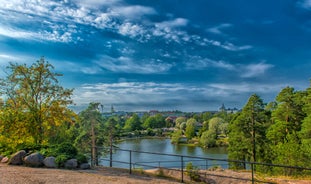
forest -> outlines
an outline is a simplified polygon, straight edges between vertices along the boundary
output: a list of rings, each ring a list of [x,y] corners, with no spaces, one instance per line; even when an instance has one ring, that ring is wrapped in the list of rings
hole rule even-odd
[[[68,108],[75,103],[71,99],[74,89],[66,89],[60,85],[58,79],[62,75],[54,72],[54,67],[43,58],[29,66],[22,64],[10,63],[6,70],[7,75],[0,80],[0,89],[2,97],[0,105],[0,155],[9,155],[18,150],[38,151],[46,155],[52,155],[59,150],[59,145],[67,146],[77,149],[75,155],[89,157],[97,151],[91,148],[99,146],[111,146],[119,139],[131,136],[169,136],[173,144],[185,143],[192,144],[206,148],[217,146],[228,146],[228,159],[306,167],[310,167],[311,163],[311,86],[305,90],[298,91],[291,87],[286,87],[281,90],[273,102],[265,103],[258,94],[251,95],[241,111],[234,113],[223,111],[215,113],[189,113],[174,119],[166,117],[159,113],[154,115],[145,114],[141,117],[134,113],[130,113],[125,116],[116,116],[104,117],[101,112],[102,104],[95,102],[90,102],[89,106],[78,114]],[[280,171],[263,166],[255,169],[267,173],[276,173]],[[246,169],[246,164],[231,164],[231,169]],[[299,171],[288,169],[285,173],[289,175]]]

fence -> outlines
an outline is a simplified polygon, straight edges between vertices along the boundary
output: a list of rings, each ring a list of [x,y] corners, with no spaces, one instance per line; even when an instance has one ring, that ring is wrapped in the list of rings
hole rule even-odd
[[[122,153],[122,158],[114,158],[112,150],[109,148],[102,147],[97,149],[107,153],[110,155],[107,157],[102,157],[99,161],[102,165],[106,165],[111,167],[124,168],[128,168],[130,174],[132,174],[133,169],[141,169],[145,170],[152,169],[158,169],[172,171],[180,173],[180,181],[184,183],[185,177],[185,173],[189,174],[194,173],[202,179],[200,180],[207,181],[212,178],[218,177],[227,178],[233,180],[241,180],[254,183],[257,182],[261,182],[265,183],[265,181],[260,181],[260,179],[255,177],[256,168],[260,167],[264,167],[268,170],[272,170],[272,168],[278,168],[283,169],[288,172],[288,171],[296,171],[300,173],[305,171],[311,174],[311,168],[306,168],[293,166],[279,165],[264,163],[252,162],[248,162],[236,160],[220,159],[203,157],[189,156],[174,154],[157,153],[153,152],[142,151],[122,149],[118,148],[114,148],[113,151],[120,151],[125,153]],[[214,170],[218,170],[224,168],[229,168],[229,164],[235,164],[246,165],[247,171],[233,175],[223,172],[214,172]],[[190,162],[194,170],[190,170],[186,167]]]

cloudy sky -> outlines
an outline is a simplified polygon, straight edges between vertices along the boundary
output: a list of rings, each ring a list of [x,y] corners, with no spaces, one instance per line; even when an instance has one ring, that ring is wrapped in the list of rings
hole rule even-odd
[[[134,111],[151,109],[193,111],[217,110],[223,102],[227,107],[242,108],[251,94],[256,93],[267,102],[272,101],[283,87],[291,86],[298,90],[306,89],[309,85],[311,64],[311,0],[237,0],[233,1],[221,0],[85,0],[0,0],[0,66],[2,75],[8,62],[26,63],[31,64],[42,56],[54,66],[56,71],[64,75],[60,80],[62,86],[74,89],[75,110],[81,110],[90,102],[101,102],[105,107],[107,112],[113,104],[116,110]]]

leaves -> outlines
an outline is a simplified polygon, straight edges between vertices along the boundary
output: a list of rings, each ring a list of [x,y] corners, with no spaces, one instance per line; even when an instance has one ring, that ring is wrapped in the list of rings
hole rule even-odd
[[[59,141],[59,136],[65,134],[66,128],[59,128],[69,122],[72,122],[76,114],[66,107],[72,103],[71,97],[73,90],[71,89],[65,89],[58,84],[57,76],[58,77],[63,75],[53,72],[54,67],[42,58],[30,66],[24,64],[10,63],[6,70],[7,76],[0,80],[1,94],[5,96],[6,101],[2,102],[2,113],[5,114],[0,124],[4,126],[2,130],[9,130],[7,133],[14,142],[19,142],[19,144],[30,143],[41,145]],[[15,130],[10,131],[14,126]]]

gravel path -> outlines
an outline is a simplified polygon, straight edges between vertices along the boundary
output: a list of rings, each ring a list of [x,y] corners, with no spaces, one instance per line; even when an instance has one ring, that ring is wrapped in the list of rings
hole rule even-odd
[[[156,184],[160,183],[167,184],[173,184],[178,182],[162,179],[157,178],[149,176],[139,175],[131,175],[128,173],[120,170],[114,169],[104,168],[96,170],[68,170],[56,169],[38,168],[34,168],[19,166],[9,166],[5,164],[0,164],[0,184],[81,184],[114,184],[118,183],[125,184]]]

